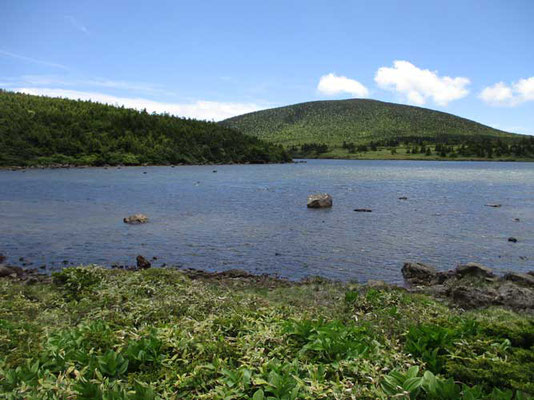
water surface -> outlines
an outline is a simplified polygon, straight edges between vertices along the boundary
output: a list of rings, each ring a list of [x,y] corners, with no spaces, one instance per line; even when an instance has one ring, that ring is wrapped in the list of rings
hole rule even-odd
[[[527,271],[534,268],[534,163],[319,160],[309,160],[306,164],[149,167],[0,171],[0,251],[8,256],[11,263],[21,265],[20,256],[33,267],[44,265],[51,270],[61,268],[64,260],[71,264],[94,263],[109,266],[115,263],[132,265],[139,253],[148,258],[159,257],[155,263],[214,270],[240,268],[256,273],[270,273],[296,279],[311,275],[346,280],[382,279],[399,283],[402,263],[407,260],[426,262],[447,270],[461,262],[476,261],[500,271]],[[328,191],[334,198],[333,209],[306,209],[307,194]],[[135,226],[123,224],[122,217],[138,212],[148,215],[151,223]],[[356,213],[354,208],[371,208],[372,213]],[[486,208],[485,203],[501,203],[501,208]],[[518,243],[507,242],[510,236],[518,238]]]

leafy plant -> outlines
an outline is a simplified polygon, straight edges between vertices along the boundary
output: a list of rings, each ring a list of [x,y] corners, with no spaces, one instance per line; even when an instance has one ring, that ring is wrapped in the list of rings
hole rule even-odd
[[[110,377],[116,377],[125,374],[128,369],[128,365],[129,361],[120,354],[112,350],[110,350],[102,355],[97,357],[98,370],[103,374]]]
[[[353,358],[362,356],[368,352],[370,347],[366,328],[358,327],[351,323],[346,324],[338,320],[327,322],[320,320],[314,321],[305,320],[301,321],[291,321],[286,326],[285,332],[301,346],[300,354],[309,354],[312,358],[322,362],[332,362],[344,359]]]
[[[84,292],[90,291],[92,289],[100,283],[102,278],[100,268],[90,267],[81,268],[69,267],[62,270],[63,271],[53,273],[54,282],[63,287],[67,297],[76,300],[80,299]]]

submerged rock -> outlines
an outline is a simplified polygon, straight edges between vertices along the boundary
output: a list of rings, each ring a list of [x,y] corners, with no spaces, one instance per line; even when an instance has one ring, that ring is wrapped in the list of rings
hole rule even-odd
[[[144,257],[142,255],[138,255],[136,259],[138,269],[147,269],[151,267],[151,263]]]
[[[139,213],[140,214],[135,214],[124,218],[123,221],[124,223],[131,224],[140,224],[147,223],[149,220],[147,216]]]
[[[324,193],[326,194],[317,194],[309,195],[307,201],[307,207],[310,208],[327,208],[332,207],[333,201],[332,196],[328,194]]]

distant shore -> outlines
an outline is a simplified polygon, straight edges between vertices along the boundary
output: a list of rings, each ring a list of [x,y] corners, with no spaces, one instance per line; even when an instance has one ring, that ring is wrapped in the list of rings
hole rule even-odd
[[[306,160],[337,160],[360,161],[435,161],[458,162],[522,162],[529,163],[534,162],[534,159],[499,159],[477,158],[462,158],[418,157],[411,157],[393,156],[380,158],[372,157],[333,157],[328,155],[322,156],[308,156],[304,158],[296,158],[289,162],[242,163],[216,163],[194,164],[150,164],[128,165],[119,164],[115,165],[86,165],[64,164],[36,165],[32,165],[24,166],[20,165],[10,166],[0,166],[0,170],[9,170],[14,171],[44,169],[107,169],[112,168],[119,169],[137,167],[135,168],[146,167],[168,167],[172,168],[186,166],[214,166],[237,165],[294,164],[306,163]]]

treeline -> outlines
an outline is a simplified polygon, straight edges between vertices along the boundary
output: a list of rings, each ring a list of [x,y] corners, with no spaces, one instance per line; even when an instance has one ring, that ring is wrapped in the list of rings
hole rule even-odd
[[[380,149],[388,149],[394,154],[398,154],[398,147],[404,147],[406,154],[413,154],[436,155],[440,157],[471,157],[484,158],[505,157],[534,158],[534,136],[528,136],[512,138],[479,137],[475,136],[471,137],[459,136],[439,136],[437,137],[406,137],[394,139],[387,139],[375,141],[371,141],[367,144],[357,144],[350,142],[343,142],[342,148],[347,150],[350,153],[364,153],[370,151],[376,151]]]
[[[300,146],[294,145],[289,148],[289,152],[293,157],[297,157],[317,155],[325,153],[329,151],[328,145],[321,143],[307,143]]]
[[[286,162],[291,160],[289,154],[280,146],[271,144],[214,123],[174,117],[166,114],[161,115],[91,102],[33,96],[0,90],[0,165],[6,166],[25,165],[45,165],[54,164],[95,165],[179,164],[228,163],[253,163]]]

